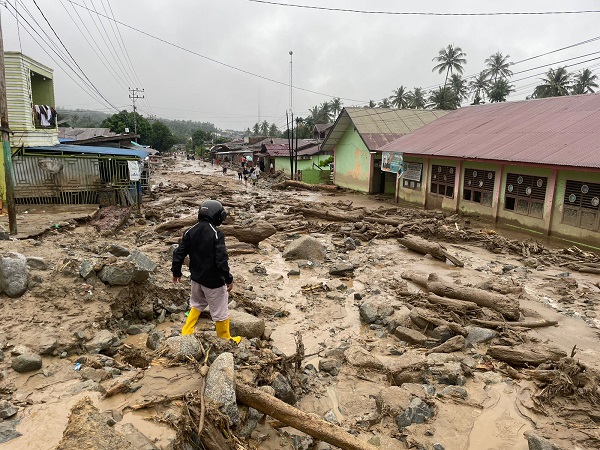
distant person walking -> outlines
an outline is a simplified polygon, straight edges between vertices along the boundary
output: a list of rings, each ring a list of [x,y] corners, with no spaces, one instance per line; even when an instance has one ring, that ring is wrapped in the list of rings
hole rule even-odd
[[[257,185],[258,177],[258,173],[257,175],[258,170],[255,168],[253,168],[250,174],[250,176],[253,186],[255,186]]]
[[[239,167],[237,171],[238,177],[239,182],[241,183],[243,178],[243,168]]]
[[[271,162],[269,168],[270,174],[273,174],[274,172],[274,166],[273,162]]]

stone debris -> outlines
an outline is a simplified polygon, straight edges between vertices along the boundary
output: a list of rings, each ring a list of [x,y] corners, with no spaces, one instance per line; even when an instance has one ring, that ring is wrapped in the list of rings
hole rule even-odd
[[[20,253],[10,252],[0,257],[0,293],[2,292],[11,297],[19,297],[26,292],[28,285],[28,278],[29,274],[26,257]]]
[[[236,402],[235,389],[235,379],[234,358],[231,353],[227,352],[220,354],[212,363],[206,377],[205,394],[206,398],[210,399],[220,405],[220,409],[229,419],[231,425],[236,426],[240,423],[240,417]]]
[[[16,372],[23,373],[34,371],[42,368],[42,358],[40,355],[33,353],[24,353],[13,358],[11,366]]]

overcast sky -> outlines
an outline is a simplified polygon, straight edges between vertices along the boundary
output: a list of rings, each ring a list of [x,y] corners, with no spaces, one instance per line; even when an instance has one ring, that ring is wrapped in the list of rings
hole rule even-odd
[[[306,116],[310,107],[337,96],[345,106],[361,105],[371,99],[379,101],[401,85],[408,87],[431,87],[444,81],[443,75],[432,73],[432,60],[441,48],[451,44],[460,46],[467,55],[465,75],[475,74],[484,68],[484,60],[498,50],[517,61],[595,37],[600,34],[600,14],[523,16],[455,17],[376,15],[312,10],[256,3],[245,0],[72,0],[104,14],[110,3],[116,20],[203,56],[283,83],[279,84],[246,74],[167,44],[121,25],[119,29],[137,75],[133,75],[113,28],[108,21],[66,0],[36,0],[39,6],[81,68],[104,96],[119,109],[131,108],[127,87],[144,87],[146,98],[138,104],[143,115],[213,122],[219,128],[240,130],[251,127],[259,118],[285,128],[285,112],[289,107],[290,49],[293,53],[293,86],[325,94],[321,95],[297,89],[293,90],[293,109],[296,116]],[[591,0],[558,1],[506,0],[501,2],[429,0],[414,2],[386,0],[288,0],[295,4],[384,11],[462,12],[600,10],[600,2]],[[52,45],[47,39],[33,38],[27,33],[27,24],[21,19],[20,35],[23,53],[55,69],[55,100],[58,106],[110,111],[109,107],[92,98],[69,78],[65,72],[78,79],[50,49]],[[515,65],[512,69],[516,72],[591,53],[599,53],[568,62],[571,72],[589,67],[599,74],[600,58],[580,65],[576,63],[600,57],[600,39],[593,42]],[[5,50],[20,50],[14,9],[1,8]],[[35,27],[38,32],[44,30],[57,42],[32,0],[8,0],[33,25],[28,9],[38,23]],[[508,100],[522,99],[533,91],[537,77],[515,82],[517,90]],[[546,71],[544,67],[513,76],[514,80]],[[109,38],[122,59],[120,64],[112,55]],[[102,52],[111,63],[102,62]]]

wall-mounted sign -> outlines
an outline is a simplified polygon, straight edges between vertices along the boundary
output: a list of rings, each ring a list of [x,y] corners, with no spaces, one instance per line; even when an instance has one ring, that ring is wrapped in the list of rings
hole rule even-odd
[[[131,181],[139,181],[141,173],[140,172],[140,166],[138,162],[136,161],[128,161],[127,160],[130,177],[129,177]]]
[[[397,152],[382,152],[382,163],[381,170],[390,172],[397,173],[401,172],[403,167],[403,153]]]
[[[423,164],[419,163],[407,162],[405,165],[405,171],[402,177],[406,180],[410,180],[418,182],[421,182]]]

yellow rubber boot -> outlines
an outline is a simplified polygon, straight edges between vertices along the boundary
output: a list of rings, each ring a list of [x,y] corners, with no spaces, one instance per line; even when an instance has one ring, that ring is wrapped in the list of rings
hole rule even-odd
[[[230,319],[228,318],[222,321],[215,322],[217,336],[224,339],[233,341],[237,344],[239,344],[241,340],[241,336],[236,336],[232,337],[230,334]]]
[[[186,335],[193,334],[195,325],[199,317],[201,312],[197,309],[192,307],[189,312],[181,333],[182,335]]]

